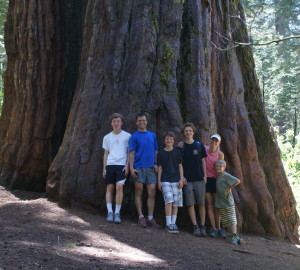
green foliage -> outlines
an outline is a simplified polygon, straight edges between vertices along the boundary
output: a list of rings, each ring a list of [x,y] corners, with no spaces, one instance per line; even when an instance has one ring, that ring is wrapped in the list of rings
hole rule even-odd
[[[3,75],[6,68],[6,53],[4,43],[4,24],[6,19],[8,4],[8,0],[2,1],[4,0],[0,1],[0,115],[2,110],[3,94]]]
[[[294,148],[291,142],[290,143],[292,136],[293,138],[293,130],[288,130],[285,135],[286,136],[278,136],[277,140],[280,148],[281,149],[282,159],[286,173],[293,191],[295,198],[298,203],[297,208],[298,213],[300,214],[300,135],[298,135],[296,139],[296,144]]]
[[[160,60],[160,64],[162,64],[162,70],[160,74],[160,80],[162,84],[166,87],[167,92],[169,92],[170,88],[170,80],[173,75],[174,77],[173,70],[171,64],[171,62],[174,57],[174,52],[172,48],[168,43],[164,43],[164,51],[163,55]]]
[[[300,139],[299,130],[300,124],[299,120],[300,96],[300,66],[299,62],[300,50],[300,39],[291,39],[286,41],[266,46],[253,47],[256,69],[263,94],[263,99],[269,119],[278,134],[277,140],[282,153],[282,158],[286,172],[298,204],[298,211],[300,214]],[[247,19],[247,25],[251,41],[257,43],[261,43],[288,36],[300,35],[300,2],[295,0],[263,0],[259,1],[251,0],[241,0],[244,6]]]

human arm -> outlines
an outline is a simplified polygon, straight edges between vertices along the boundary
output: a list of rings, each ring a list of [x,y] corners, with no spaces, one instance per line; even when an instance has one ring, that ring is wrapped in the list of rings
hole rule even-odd
[[[138,171],[133,168],[135,155],[135,151],[130,151],[129,154],[129,160],[130,172],[132,177],[136,178],[138,177],[137,172]]]
[[[228,188],[227,192],[230,193],[231,191],[231,189],[240,184],[240,180],[237,181],[237,182],[230,187]]]
[[[155,154],[154,168],[153,169],[155,173],[158,173],[157,158],[158,152],[156,149]]]
[[[106,176],[106,172],[107,160],[109,152],[108,150],[104,150],[103,163],[103,178],[107,177]]]
[[[162,167],[160,164],[158,167],[158,188],[161,192],[162,188],[161,179],[162,171]]]
[[[218,159],[223,160],[224,160],[224,153],[222,151],[218,151]]]
[[[177,165],[179,166],[180,179],[179,182],[178,188],[181,189],[182,189],[184,184],[186,184],[186,178],[185,180],[183,172],[183,168],[182,164]]]
[[[202,168],[203,166],[204,180],[206,184],[207,182],[207,178],[206,165],[205,158],[202,158]]]
[[[129,171],[129,153],[127,149],[127,156],[126,165],[124,166],[123,171],[125,172],[125,176],[127,176]]]
[[[230,186],[227,190],[227,193],[230,193],[232,189],[233,188],[238,185],[240,184],[240,180],[236,178],[235,177],[236,182]]]

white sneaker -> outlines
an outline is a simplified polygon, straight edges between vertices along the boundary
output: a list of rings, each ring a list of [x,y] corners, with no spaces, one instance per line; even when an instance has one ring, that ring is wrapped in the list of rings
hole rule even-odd
[[[109,212],[107,215],[106,221],[110,223],[114,222],[114,216],[112,212]]]
[[[114,223],[120,224],[121,222],[120,214],[119,213],[115,213],[114,216]]]

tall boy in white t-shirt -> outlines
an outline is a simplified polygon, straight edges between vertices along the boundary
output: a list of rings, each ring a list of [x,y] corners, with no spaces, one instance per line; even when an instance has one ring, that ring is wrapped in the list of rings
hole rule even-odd
[[[129,170],[128,159],[128,142],[131,135],[121,129],[123,121],[123,115],[115,113],[110,116],[109,121],[112,127],[113,131],[105,136],[103,140],[104,157],[103,158],[103,176],[105,180],[106,186],[106,203],[108,212],[106,221],[108,222],[121,223],[120,211],[123,198],[123,185],[125,184],[126,176]],[[116,195],[115,200],[116,204],[114,214],[112,207],[113,195],[114,187],[116,184]]]

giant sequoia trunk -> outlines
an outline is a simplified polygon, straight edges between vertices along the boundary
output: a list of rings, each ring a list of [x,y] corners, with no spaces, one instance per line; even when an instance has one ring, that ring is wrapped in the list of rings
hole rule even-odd
[[[105,189],[102,177],[102,138],[110,129],[107,119],[112,112],[122,112],[126,117],[125,129],[130,132],[135,131],[134,117],[137,112],[144,111],[149,114],[149,129],[157,134],[160,142],[163,131],[172,130],[179,134],[179,127],[185,121],[191,121],[198,127],[196,138],[207,144],[210,133],[219,132],[223,138],[222,145],[229,172],[240,178],[242,183],[234,192],[241,231],[289,238],[293,241],[298,241],[298,218],[295,201],[283,169],[278,148],[260,99],[260,91],[254,69],[253,57],[249,48],[231,48],[230,40],[247,41],[247,33],[241,6],[235,1],[204,0],[172,1],[113,0],[65,1],[26,1],[10,4],[6,32],[6,45],[8,49],[8,70],[6,76],[4,109],[0,124],[1,130],[0,139],[1,183],[15,188],[38,189],[46,185],[48,196],[64,204],[103,206]],[[124,201],[130,204],[133,195],[128,188]],[[16,23],[21,9],[24,14],[24,21]],[[31,15],[34,19],[28,26],[28,19]],[[67,125],[63,120],[69,112]],[[85,17],[81,28],[81,15]],[[76,83],[76,90],[73,98],[73,90]],[[53,163],[51,154],[56,154]],[[79,62],[79,73],[75,72]],[[77,27],[70,27],[77,22]]]

